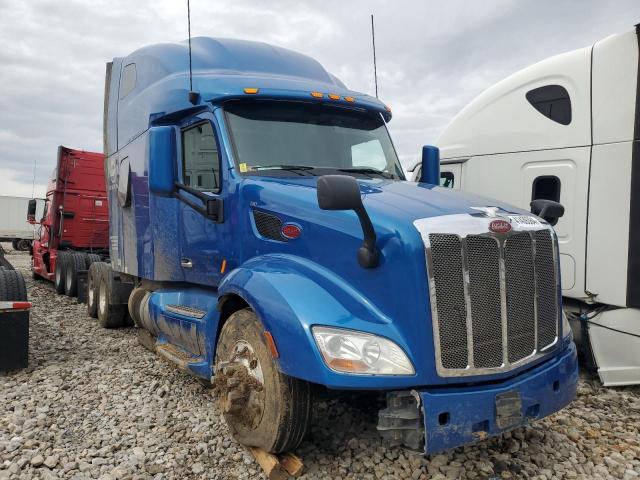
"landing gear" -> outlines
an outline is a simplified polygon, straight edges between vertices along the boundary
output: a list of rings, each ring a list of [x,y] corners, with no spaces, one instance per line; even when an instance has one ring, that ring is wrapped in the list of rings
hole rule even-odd
[[[258,447],[273,453],[279,453],[291,450],[298,446],[306,432],[310,417],[312,398],[310,385],[306,382],[284,375],[280,370],[264,339],[264,329],[253,311],[246,309],[235,313],[226,321],[220,334],[216,355],[214,384],[219,406],[235,439],[244,445]]]

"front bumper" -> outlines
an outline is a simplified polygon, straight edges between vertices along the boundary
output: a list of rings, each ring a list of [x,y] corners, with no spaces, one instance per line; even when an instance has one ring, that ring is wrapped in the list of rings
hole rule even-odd
[[[419,427],[425,426],[419,436],[424,435],[424,453],[430,454],[468,444],[513,429],[549,415],[568,405],[575,397],[578,379],[578,367],[575,344],[571,344],[557,357],[511,379],[502,382],[465,387],[450,387],[410,392],[394,392],[389,394],[389,407],[381,412],[378,429],[384,438],[392,443],[401,444],[416,448],[416,421],[420,417]],[[418,417],[412,415],[406,399],[415,399],[414,410],[418,407]]]

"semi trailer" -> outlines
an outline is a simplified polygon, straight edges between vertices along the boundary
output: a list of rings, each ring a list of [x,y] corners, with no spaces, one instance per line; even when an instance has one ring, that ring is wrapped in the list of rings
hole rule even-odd
[[[554,227],[558,236],[564,309],[570,317],[586,363],[595,366],[603,384],[610,386],[640,383],[640,157],[639,36],[637,29],[607,38],[591,46],[550,58],[522,70],[491,87],[466,106],[451,122],[438,140],[442,155],[442,184],[471,193],[490,196],[523,208],[535,199],[550,199],[562,203],[566,212]]]
[[[93,262],[108,259],[108,208],[105,184],[103,154],[78,150],[59,146],[56,165],[49,180],[45,200],[34,199],[30,200],[27,215],[28,222],[38,226],[36,237],[31,250],[32,260],[32,273],[35,278],[43,278],[53,282],[57,293],[73,296],[78,295],[78,284],[79,272],[85,272]],[[38,215],[39,205],[43,205],[42,214]]]
[[[138,328],[139,340],[164,359],[215,387],[218,403],[236,440],[274,453],[296,448],[306,431],[316,390],[376,391],[387,398],[379,414],[378,432],[389,442],[431,454],[506,431],[559,411],[575,397],[578,374],[575,346],[561,308],[557,238],[551,226],[559,214],[556,202],[544,199],[543,219],[508,204],[438,187],[439,161],[437,148],[425,147],[423,154],[424,175],[419,184],[406,181],[387,128],[392,111],[376,98],[349,89],[311,57],[262,43],[228,39],[196,38],[189,42],[148,46],[106,64],[104,129],[105,163],[109,216],[109,263],[94,262],[88,272],[100,324],[110,328],[125,323],[127,310]]]
[[[26,197],[0,195],[0,242],[11,242],[13,249],[19,251],[28,251],[31,247],[34,236],[34,227],[27,222],[24,215],[27,210],[30,199]],[[42,214],[42,204],[40,204],[38,213]]]

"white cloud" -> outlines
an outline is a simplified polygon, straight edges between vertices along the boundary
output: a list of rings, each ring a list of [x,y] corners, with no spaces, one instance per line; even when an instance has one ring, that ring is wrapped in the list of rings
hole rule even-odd
[[[224,1],[192,0],[192,35],[245,38],[264,41],[312,55],[353,89],[374,93],[369,14],[375,13],[380,97],[395,112],[390,127],[399,154],[406,163],[419,156],[422,144],[433,142],[455,113],[481,91],[512,72],[551,55],[590,44],[607,35],[632,28],[640,17],[640,4],[637,0],[603,1],[542,0],[534,2],[499,0],[476,2],[457,0],[442,2],[418,0],[310,0],[303,2],[292,0],[242,0]],[[58,145],[97,151],[102,149],[102,118],[105,62],[151,43],[179,41],[187,37],[186,1],[164,0],[98,0],[90,2],[79,0],[0,0],[0,194],[30,193],[34,159],[38,165],[36,182],[43,185],[53,167]]]

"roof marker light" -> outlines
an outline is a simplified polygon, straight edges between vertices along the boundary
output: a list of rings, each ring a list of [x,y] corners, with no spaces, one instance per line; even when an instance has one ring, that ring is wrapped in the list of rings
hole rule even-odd
[[[333,100],[338,100],[340,99],[340,95],[334,94],[328,94],[328,97]]]
[[[354,101],[355,103],[355,98],[351,96],[345,96],[344,99],[345,101],[353,103]]]
[[[256,94],[260,91],[259,90],[258,88],[257,88],[248,87],[244,88],[244,93],[247,94]]]
[[[324,94],[320,92],[314,91],[312,93],[311,91],[311,96],[315,98],[323,98],[324,96]]]

